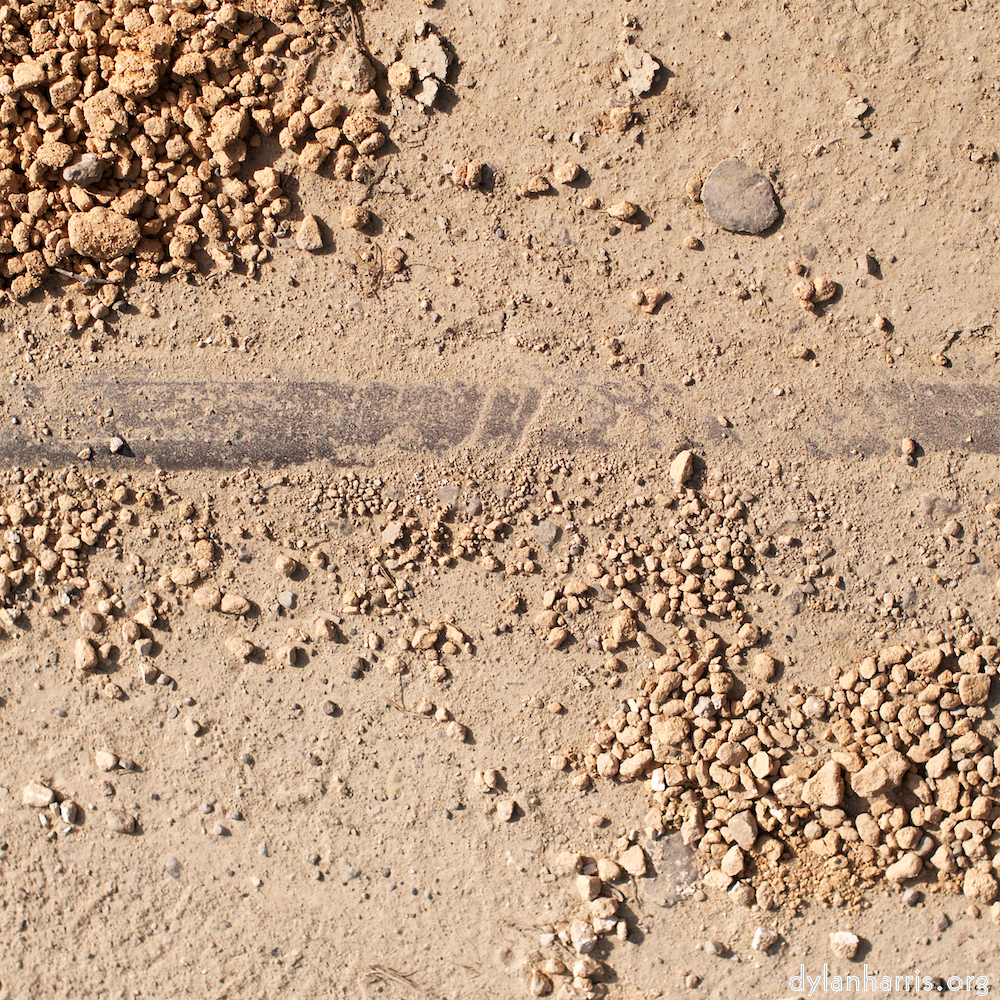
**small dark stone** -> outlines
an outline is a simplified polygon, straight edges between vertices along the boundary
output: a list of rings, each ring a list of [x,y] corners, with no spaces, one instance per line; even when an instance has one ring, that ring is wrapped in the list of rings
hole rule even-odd
[[[706,211],[713,223],[729,231],[742,233],[759,234],[772,226],[779,218],[779,209],[771,182],[762,174],[753,170],[737,158],[727,158],[718,164],[709,174],[702,187],[702,198]]]

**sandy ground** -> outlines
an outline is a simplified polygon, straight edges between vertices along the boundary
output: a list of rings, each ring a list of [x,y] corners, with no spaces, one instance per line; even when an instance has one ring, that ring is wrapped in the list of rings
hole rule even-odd
[[[782,669],[768,689],[778,708],[890,644],[998,634],[999,432],[996,416],[996,15],[989,3],[587,5],[452,3],[429,7],[393,0],[358,11],[373,62],[389,66],[425,18],[454,53],[447,84],[431,112],[395,94],[384,105],[389,138],[371,186],[302,171],[272,143],[253,153],[287,171],[295,212],[319,217],[327,246],[312,254],[283,239],[256,272],[135,281],[118,316],[70,337],[63,332],[65,302],[84,296],[78,284],[55,277],[26,303],[0,304],[4,534],[38,522],[107,523],[73,560],[80,583],[25,597],[30,578],[14,584],[2,643],[0,997],[334,997],[393,1000],[529,996],[532,971],[580,960],[558,937],[581,905],[562,853],[614,859],[638,843],[648,872],[614,883],[622,925],[591,952],[607,966],[585,982],[548,972],[554,996],[780,998],[810,994],[794,974],[915,976],[995,979],[998,953],[990,904],[931,872],[895,887],[852,866],[834,873],[799,850],[776,867],[782,888],[774,907],[745,906],[700,879],[709,862],[671,830],[649,830],[650,780],[582,779],[595,728],[637,694],[651,652],[630,644],[611,668],[601,643],[618,608],[600,586],[553,649],[537,616],[609,540],[634,549],[680,532],[670,462],[684,448],[697,457],[691,487],[720,508],[738,502],[772,553],[748,565],[740,613],[713,617],[727,643],[742,621],[756,624]],[[770,176],[783,214],[762,237],[717,229],[688,186],[729,155]],[[649,93],[633,98],[614,72],[628,38],[662,64]],[[82,610],[108,620],[98,668],[76,669]],[[834,299],[805,310],[793,290],[795,264],[838,283]],[[73,823],[22,802],[31,780],[77,806]],[[247,597],[247,614],[227,615],[194,599],[198,585]],[[488,165],[480,190],[454,185],[452,167],[476,159]],[[375,219],[364,233],[342,227],[341,208],[363,201]],[[828,935],[846,929],[861,938],[853,960],[833,955]],[[429,656],[411,646],[420,627],[449,621]],[[635,222],[616,221],[603,209],[627,199],[640,209]],[[780,935],[767,951],[750,947],[758,926]],[[635,303],[653,289],[668,295],[651,314]],[[572,184],[553,179],[565,160],[582,167]],[[114,813],[136,822],[131,835],[108,827]],[[383,266],[395,247],[407,261],[398,275]],[[144,607],[156,612],[132,635],[127,626]],[[97,750],[133,766],[102,770]],[[550,178],[548,191],[524,191],[533,174]],[[976,725],[992,725],[995,695]]]

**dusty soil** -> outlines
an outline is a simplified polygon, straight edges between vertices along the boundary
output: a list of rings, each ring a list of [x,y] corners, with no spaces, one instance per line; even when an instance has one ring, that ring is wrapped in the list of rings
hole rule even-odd
[[[356,9],[253,5],[289,29],[322,39],[306,90],[350,104],[333,71],[349,45],[364,47],[375,69],[382,143],[358,179],[304,167],[300,148],[264,133],[228,177],[275,167],[291,208],[221,247],[208,235],[129,261],[55,256],[23,271],[7,248],[0,318],[3,579],[0,765],[0,997],[341,996],[352,1000],[597,995],[630,999],[807,995],[788,980],[797,973],[947,977],[995,977],[1000,814],[995,767],[1000,490],[996,323],[996,21],[988,3],[608,6],[390,3]],[[770,178],[781,215],[761,236],[716,228],[698,199],[699,181],[730,155]],[[441,40],[451,62],[432,108],[386,84],[387,70],[416,45],[416,21]],[[629,41],[659,62],[647,91],[619,71]],[[855,775],[896,753],[906,772],[866,790]],[[614,911],[592,951],[578,944],[596,903]],[[689,727],[669,748],[657,720],[664,705]],[[847,930],[860,938],[852,959],[833,954],[829,934]],[[298,222],[315,215],[323,246],[299,249]],[[723,752],[745,758],[701,781],[694,770]],[[826,300],[800,303],[802,281],[836,283]],[[730,819],[757,816],[745,850]],[[111,299],[62,272],[110,281]],[[360,230],[344,223],[351,206],[372,214]],[[778,933],[767,949],[750,946],[758,927]],[[585,883],[605,863],[592,904]],[[7,66],[11,21],[0,20]],[[25,126],[0,125],[12,145]]]

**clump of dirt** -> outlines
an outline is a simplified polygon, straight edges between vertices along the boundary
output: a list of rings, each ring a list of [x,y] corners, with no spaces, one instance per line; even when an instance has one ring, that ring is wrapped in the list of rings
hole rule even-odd
[[[11,4],[4,7],[4,43],[0,72],[0,154],[0,273],[18,299],[38,289],[53,270],[101,282],[101,299],[109,306],[131,274],[143,278],[208,269],[223,273],[267,259],[269,248],[289,232],[287,219],[294,209],[283,175],[265,162],[286,150],[296,156],[299,169],[318,172],[332,159],[335,176],[366,184],[374,172],[371,158],[386,142],[375,69],[360,45],[354,13],[348,6],[325,11],[270,3],[249,11],[210,0],[185,0],[172,6],[119,3]],[[257,149],[264,164],[240,177]]]

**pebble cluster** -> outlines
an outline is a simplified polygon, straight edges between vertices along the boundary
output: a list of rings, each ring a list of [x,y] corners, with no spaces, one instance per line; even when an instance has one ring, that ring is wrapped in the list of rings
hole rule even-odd
[[[236,671],[257,663],[272,671],[299,667],[324,643],[356,642],[342,659],[347,679],[361,681],[375,665],[392,677],[409,675],[444,686],[451,674],[448,657],[475,657],[475,641],[454,619],[425,620],[409,611],[415,588],[462,562],[527,586],[500,602],[502,615],[527,617],[539,643],[554,651],[572,649],[576,639],[600,659],[611,687],[633,686],[581,750],[551,759],[581,793],[602,780],[633,784],[649,802],[642,829],[624,833],[607,857],[567,852],[557,866],[574,877],[581,904],[576,914],[543,935],[553,947],[529,971],[533,995],[597,996],[607,969],[592,953],[601,940],[629,936],[618,881],[647,874],[649,842],[675,829],[704,863],[703,888],[726,891],[735,903],[765,911],[799,903],[805,893],[857,903],[878,879],[898,885],[929,876],[998,911],[1000,749],[990,707],[1000,645],[964,615],[908,644],[886,642],[870,657],[846,653],[823,687],[798,684],[751,614],[750,600],[776,550],[751,515],[755,496],[708,481],[693,489],[698,460],[686,450],[644,483],[653,492],[604,513],[545,488],[552,476],[499,475],[488,485],[426,484],[420,475],[403,488],[349,473],[320,482],[309,477],[291,487],[304,510],[369,525],[364,545],[332,554],[305,541],[277,540],[269,521],[239,525],[220,519],[208,495],[198,505],[173,491],[163,475],[105,477],[79,471],[13,470],[3,488],[0,624],[13,639],[21,635],[21,616],[41,614],[67,627],[73,676],[117,700],[144,683],[178,687],[155,663],[175,608],[192,607],[217,618],[220,645]],[[270,580],[245,589],[225,566],[248,529],[271,542]],[[75,827],[81,807],[36,779],[21,794],[52,834]],[[440,724],[443,735],[464,744],[470,732],[437,697],[404,701],[402,688],[390,708]],[[297,608],[296,582],[316,572],[334,588],[321,606],[300,608],[304,625],[281,626],[282,612]],[[522,809],[497,772],[486,771],[478,779],[499,821],[513,823]],[[229,479],[252,510],[262,508],[286,475],[265,482],[247,470]],[[146,566],[134,542],[161,532],[176,543],[169,565]],[[145,584],[127,596],[93,566],[106,553]],[[106,812],[108,830],[127,835],[140,831],[137,817],[119,809]],[[130,770],[132,763],[99,746],[93,756],[98,770]],[[205,735],[203,720],[189,710],[178,722],[190,738]],[[564,704],[535,699],[533,706],[563,715]],[[652,530],[629,526],[644,507]],[[318,707],[330,717],[341,709],[328,699]]]
[[[199,270],[199,255],[221,273],[265,259],[279,238],[288,235],[293,206],[280,172],[266,165],[241,178],[250,151],[270,135],[308,171],[320,171],[330,160],[335,176],[367,184],[374,172],[372,157],[386,141],[380,99],[374,89],[375,71],[364,52],[346,43],[335,68],[310,80],[310,70],[320,54],[333,51],[339,34],[336,18],[307,5],[295,5],[295,16],[278,4],[267,5],[267,14],[290,17],[279,24],[220,0],[178,0],[170,5],[117,3],[7,4],[0,25],[0,224],[0,274],[18,299],[31,294],[53,270],[99,286],[99,301],[110,307],[129,274],[147,277]]]
[[[703,861],[705,887],[728,892],[735,903],[764,911],[799,902],[811,890],[824,899],[862,901],[865,887],[881,879],[898,886],[922,876],[953,886],[1000,918],[1000,742],[988,705],[1000,655],[998,640],[966,622],[954,634],[931,628],[920,645],[886,644],[873,655],[832,667],[829,686],[817,689],[786,680],[783,662],[766,651],[768,637],[744,615],[740,598],[773,546],[756,533],[744,499],[715,488],[700,493],[685,486],[691,470],[690,456],[682,452],[671,469],[677,495],[665,503],[675,514],[651,542],[619,535],[597,549],[605,562],[587,564],[589,580],[547,592],[536,623],[549,646],[561,646],[570,616],[598,591],[613,592],[615,614],[600,640],[610,671],[620,672],[627,649],[648,657],[646,676],[605,720],[583,752],[553,758],[557,770],[574,764],[574,786],[584,790],[594,781],[640,782],[650,800],[643,827],[648,839],[675,830]],[[625,871],[644,875],[647,861],[635,832],[620,839],[618,860],[560,856],[558,867],[575,872],[585,905],[556,931],[563,944],[584,957],[603,935],[617,931],[614,881]],[[595,996],[591,976],[574,974],[559,996]],[[553,990],[552,970],[542,963],[535,969],[529,989],[536,996]]]

